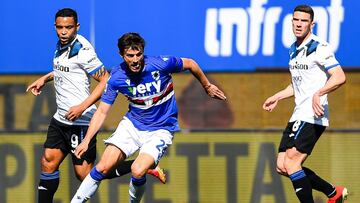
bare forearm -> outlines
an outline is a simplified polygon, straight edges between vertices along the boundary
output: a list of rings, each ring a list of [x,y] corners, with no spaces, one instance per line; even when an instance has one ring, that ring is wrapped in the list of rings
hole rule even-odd
[[[294,94],[293,88],[291,83],[290,85],[289,85],[284,89],[280,91],[273,96],[274,98],[275,96],[276,100],[280,100],[288,98],[293,96]]]
[[[88,108],[88,107],[92,105],[99,100],[105,88],[107,80],[109,75],[105,68],[105,66],[98,71],[97,70],[96,74],[92,77],[99,82],[92,92],[91,93],[81,104],[84,110]]]
[[[90,122],[90,125],[87,131],[86,135],[84,139],[84,141],[89,142],[99,130],[103,124],[104,121],[107,115],[107,114],[101,111],[97,110],[94,115]]]
[[[53,80],[54,79],[54,75],[53,71],[43,76],[42,79],[43,79],[45,83]]]
[[[199,66],[195,61],[191,59],[183,58],[184,66],[184,70],[189,70],[194,76],[201,84],[204,88],[205,89],[209,87],[211,83],[209,81]]]
[[[332,92],[337,89],[341,86],[346,82],[346,77],[344,73],[340,67],[339,69],[335,70],[334,71],[331,75],[330,77],[324,86],[325,87],[323,87],[317,91],[317,95],[318,93],[320,97],[321,96],[329,93]]]

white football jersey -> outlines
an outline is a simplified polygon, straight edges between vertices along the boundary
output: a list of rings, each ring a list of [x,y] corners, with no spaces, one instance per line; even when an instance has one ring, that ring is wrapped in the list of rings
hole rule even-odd
[[[77,35],[75,39],[70,44],[63,47],[58,44],[53,61],[54,83],[56,94],[57,110],[54,116],[54,118],[63,123],[70,125],[88,125],[92,117],[96,110],[96,105],[91,106],[83,112],[82,116],[77,119],[73,122],[66,119],[64,116],[70,108],[83,102],[90,94],[90,89],[91,75],[104,66],[103,64],[98,58],[92,45],[81,35]]]
[[[290,122],[301,120],[310,123],[325,126],[329,126],[329,111],[327,95],[320,96],[320,102],[325,109],[324,116],[316,119],[312,106],[312,102],[313,94],[325,85],[329,76],[327,72],[330,69],[339,65],[329,44],[313,34],[299,46],[297,47],[295,43],[290,47],[290,55],[289,68],[292,79],[292,85],[294,90],[295,102],[295,106],[294,111],[290,119]]]

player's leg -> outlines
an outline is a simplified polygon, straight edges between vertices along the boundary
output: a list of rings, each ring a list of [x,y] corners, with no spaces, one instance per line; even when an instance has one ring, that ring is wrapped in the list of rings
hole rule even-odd
[[[301,203],[312,203],[314,202],[312,194],[312,187],[310,181],[307,177],[301,166],[302,162],[306,159],[307,154],[304,154],[300,152],[294,147],[292,148],[287,150],[286,153],[284,164],[286,170],[293,185],[296,194]]]
[[[139,140],[142,144],[139,154],[135,161],[132,165],[132,176],[129,188],[130,202],[139,203],[141,199],[145,190],[146,176],[146,172],[153,166],[157,165],[169,146],[172,144],[173,134],[166,130],[157,130],[155,131],[139,131],[140,136]]]
[[[131,168],[132,174],[131,180],[129,186],[130,203],[136,202],[140,202],[141,199],[145,191],[146,181],[146,173],[150,167],[151,168],[154,165],[155,161],[153,157],[150,155],[146,153],[140,153],[133,163]]]
[[[276,169],[277,173],[284,176],[288,176],[288,175],[285,168],[284,164],[285,158],[285,152],[280,152],[278,153],[277,162]]]
[[[288,125],[284,133],[287,138],[286,142],[282,146],[286,148],[286,152],[284,164],[286,170],[288,175],[292,182],[295,189],[296,194],[301,202],[313,202],[312,193],[312,187],[311,182],[302,168],[302,164],[311,153],[318,139],[325,128],[324,126],[318,126],[302,121],[298,120],[298,121],[288,123]]]
[[[125,156],[119,148],[113,145],[107,145],[103,154],[99,162],[96,166],[92,168],[89,174],[85,177],[73,198],[72,197],[71,203],[83,202],[91,198],[96,191],[100,184],[100,183],[104,178],[106,173],[112,170],[119,162],[125,158]]]
[[[52,118],[52,119],[48,128],[47,136],[46,140],[44,144],[44,151],[41,160],[41,170],[40,179],[38,187],[38,202],[41,203],[53,203],[53,197],[58,187],[59,183],[59,166],[66,156],[66,153],[61,149],[65,149],[65,143],[62,134],[61,123]]]
[[[131,172],[131,165],[133,164],[134,160],[126,160],[122,162],[114,169],[107,174],[106,173],[105,179],[110,179],[122,176],[127,174]],[[166,183],[166,175],[163,169],[158,165],[154,168],[148,169],[147,174],[149,174],[153,176],[158,179],[158,180],[164,184]]]
[[[41,203],[52,203],[53,201],[53,197],[55,193],[57,190],[59,183],[59,174],[60,174],[58,169],[60,164],[63,160],[65,157],[64,153],[59,149],[53,149],[45,148],[43,155],[41,159],[41,170],[40,179],[38,187],[38,202]]]

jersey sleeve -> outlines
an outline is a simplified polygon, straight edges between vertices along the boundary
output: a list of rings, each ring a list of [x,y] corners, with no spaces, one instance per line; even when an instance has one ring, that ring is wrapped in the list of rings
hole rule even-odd
[[[79,53],[79,60],[81,64],[81,68],[82,66],[84,70],[91,75],[95,74],[99,69],[103,67],[103,64],[97,56],[93,48],[87,47],[83,47]]]
[[[166,66],[166,71],[170,72],[168,73],[172,73],[181,72],[183,69],[183,63],[181,58],[180,57],[170,56],[161,56],[162,60],[165,62]]]
[[[335,57],[335,56],[331,48],[328,44],[322,44],[324,45],[319,45],[317,52],[318,52],[318,60],[319,64],[325,68],[325,70],[328,70],[339,65],[339,63]]]
[[[109,83],[110,80],[108,80],[108,82],[106,85],[106,86],[101,98],[101,101],[111,105],[114,103],[116,98],[118,94],[118,92],[111,83]]]

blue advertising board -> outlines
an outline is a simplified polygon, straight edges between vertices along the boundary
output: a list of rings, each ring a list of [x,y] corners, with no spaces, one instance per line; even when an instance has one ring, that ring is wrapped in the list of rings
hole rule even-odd
[[[157,0],[148,1],[144,0],[107,0],[103,1],[87,0],[80,0],[44,1],[40,0],[24,1],[1,0],[0,4],[2,8],[0,15],[1,30],[0,35],[0,43],[2,47],[0,57],[0,74],[22,74],[44,73],[52,70],[52,59],[57,39],[54,27],[54,15],[58,9],[65,7],[75,8],[79,15],[79,21],[81,25],[79,33],[85,36],[96,48],[98,55],[107,67],[111,67],[121,62],[117,48],[117,40],[124,32],[138,32],[146,39],[146,55],[173,55],[194,58],[206,72],[224,72],[255,71],[259,69],[269,69],[287,68],[288,58],[288,49],[294,40],[291,28],[291,20],[293,8],[299,4],[308,4],[314,7],[316,25],[313,32],[331,44],[341,65],[346,68],[360,68],[360,58],[357,53],[357,48],[360,44],[357,38],[360,33],[357,17],[360,9],[360,1],[354,0],[319,0],[315,1],[305,0],[284,1],[280,0],[220,0],[181,0],[177,1]]]

